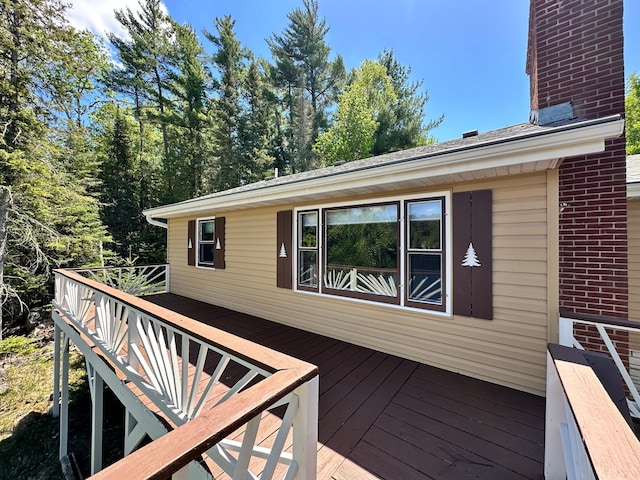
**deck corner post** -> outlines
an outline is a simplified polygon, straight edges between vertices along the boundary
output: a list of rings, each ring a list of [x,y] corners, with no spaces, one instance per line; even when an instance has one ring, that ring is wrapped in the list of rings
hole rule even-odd
[[[317,453],[318,429],[319,377],[316,376],[296,389],[295,392],[299,397],[299,406],[293,422],[293,460],[298,464],[298,471],[295,478],[301,480],[315,480],[317,473]]]
[[[54,317],[54,361],[53,384],[52,407],[52,415],[54,418],[58,418],[60,413],[60,385],[61,341],[61,329],[55,321],[55,314]]]
[[[564,402],[564,396],[562,386],[551,354],[547,350],[547,376],[545,426],[544,476],[545,480],[563,480],[567,478],[567,471],[563,449],[561,433],[561,424],[566,424],[566,412]]]
[[[91,452],[91,474],[93,475],[102,469],[103,431],[104,407],[104,382],[102,378],[94,368],[94,377],[88,381],[93,382],[92,399]]]
[[[165,288],[166,292],[164,293],[170,293],[170,265],[168,262],[165,266]]]
[[[66,456],[68,451],[69,403],[69,337],[65,334],[63,334],[62,343],[62,357],[61,388],[60,411],[60,439],[59,458],[60,460]]]

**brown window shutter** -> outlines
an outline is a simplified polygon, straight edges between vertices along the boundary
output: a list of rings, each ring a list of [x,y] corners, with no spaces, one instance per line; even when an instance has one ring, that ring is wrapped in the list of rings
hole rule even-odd
[[[276,247],[277,265],[277,287],[281,288],[292,289],[292,275],[293,257],[294,253],[292,249],[293,231],[293,212],[291,210],[277,212],[277,243]]]
[[[188,223],[187,260],[189,265],[195,266],[196,260],[196,220],[189,220]]]
[[[453,314],[491,320],[493,318],[492,289],[492,190],[480,190],[476,191],[453,193]]]
[[[214,248],[214,268],[219,269],[225,269],[225,217],[215,217],[215,222],[214,226],[215,238],[216,238]]]

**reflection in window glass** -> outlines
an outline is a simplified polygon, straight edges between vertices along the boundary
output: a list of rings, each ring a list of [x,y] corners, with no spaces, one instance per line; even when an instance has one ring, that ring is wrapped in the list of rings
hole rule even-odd
[[[214,241],[214,221],[200,221],[200,234],[201,232],[200,239],[202,241]]]
[[[299,215],[299,232],[298,245],[302,247],[317,248],[317,240],[318,216],[317,212],[304,212]]]
[[[430,303],[442,304],[442,258],[440,254],[424,254],[410,253],[408,259],[408,276],[409,280],[408,291],[408,300]]]
[[[299,285],[310,287],[317,287],[317,251],[299,251],[299,259],[298,266],[299,272],[298,281]]]
[[[441,221],[442,213],[440,200],[425,201],[410,203],[408,208],[409,218],[409,249],[441,249]]]
[[[318,284],[318,214],[317,211],[298,212],[298,236],[297,240],[298,248],[298,255],[297,278],[298,286],[307,289],[317,290]]]
[[[214,264],[214,230],[215,220],[199,220],[198,259],[198,265],[212,267]]]
[[[398,204],[391,204],[328,210],[325,217],[326,253],[325,284],[328,288],[388,296],[397,296],[398,251]]]

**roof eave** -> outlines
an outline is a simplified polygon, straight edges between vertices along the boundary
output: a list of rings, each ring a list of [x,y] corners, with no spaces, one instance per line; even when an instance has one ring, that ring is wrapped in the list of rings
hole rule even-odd
[[[225,211],[234,209],[283,204],[335,197],[339,195],[389,191],[414,185],[436,185],[474,179],[490,178],[557,168],[562,158],[588,154],[604,151],[604,140],[620,136],[624,129],[624,121],[617,116],[607,121],[582,122],[576,128],[560,129],[535,135],[506,139],[502,141],[451,151],[437,152],[388,164],[378,165],[346,172],[294,182],[264,186],[260,188],[196,199],[185,202],[149,209],[144,212],[147,218],[169,218],[190,215],[206,211]]]

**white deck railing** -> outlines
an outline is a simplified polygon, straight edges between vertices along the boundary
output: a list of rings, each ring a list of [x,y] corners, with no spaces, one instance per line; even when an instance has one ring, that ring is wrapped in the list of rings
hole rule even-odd
[[[609,318],[601,319],[580,314],[580,318],[565,316],[559,317],[559,344],[583,350],[588,349],[575,337],[576,327],[585,326],[591,326],[589,336],[597,334],[596,341],[600,342],[614,362],[629,392],[628,403],[630,414],[636,418],[640,418],[640,395],[637,387],[632,380],[628,368],[623,361],[614,340],[611,339],[612,335],[622,333],[626,336],[633,334],[640,335],[640,323]],[[628,339],[624,347],[627,358],[629,354]]]
[[[72,272],[57,270],[53,312],[56,328],[56,363],[54,386],[54,410],[61,418],[60,457],[67,454],[68,385],[68,346],[70,339],[86,357],[93,403],[92,471],[99,478],[166,478],[175,474],[180,478],[212,478],[212,472],[219,468],[233,478],[270,478],[303,479],[315,478],[316,466],[318,389],[317,368],[195,321]],[[125,454],[132,454],[101,472],[102,420],[102,387],[104,382],[118,395],[126,410]],[[147,434],[154,441],[133,453]],[[284,410],[279,416],[269,412],[279,407]],[[235,431],[236,440],[227,439]],[[264,445],[265,435],[272,438]]]
[[[112,287],[123,292],[138,296],[156,293],[165,293],[170,291],[170,268],[169,264],[158,264],[160,265],[138,266],[108,267],[103,267],[81,268],[71,270],[85,277],[92,279],[98,282]]]
[[[547,357],[547,374],[545,444],[545,476],[546,480],[567,479],[604,479],[619,480],[640,478],[640,444],[633,430],[618,408],[583,354],[585,347],[575,336],[576,327],[589,326],[588,332],[580,332],[580,337],[599,346],[597,350],[606,352],[619,371],[620,377],[618,388],[624,398],[623,381],[626,386],[627,402],[631,415],[638,414],[638,392],[630,377],[619,349],[628,347],[627,341],[618,341],[629,333],[640,333],[637,323],[621,320],[605,319],[582,315],[578,318],[560,317],[560,345],[549,345]],[[619,338],[617,342],[612,340],[612,336]]]

